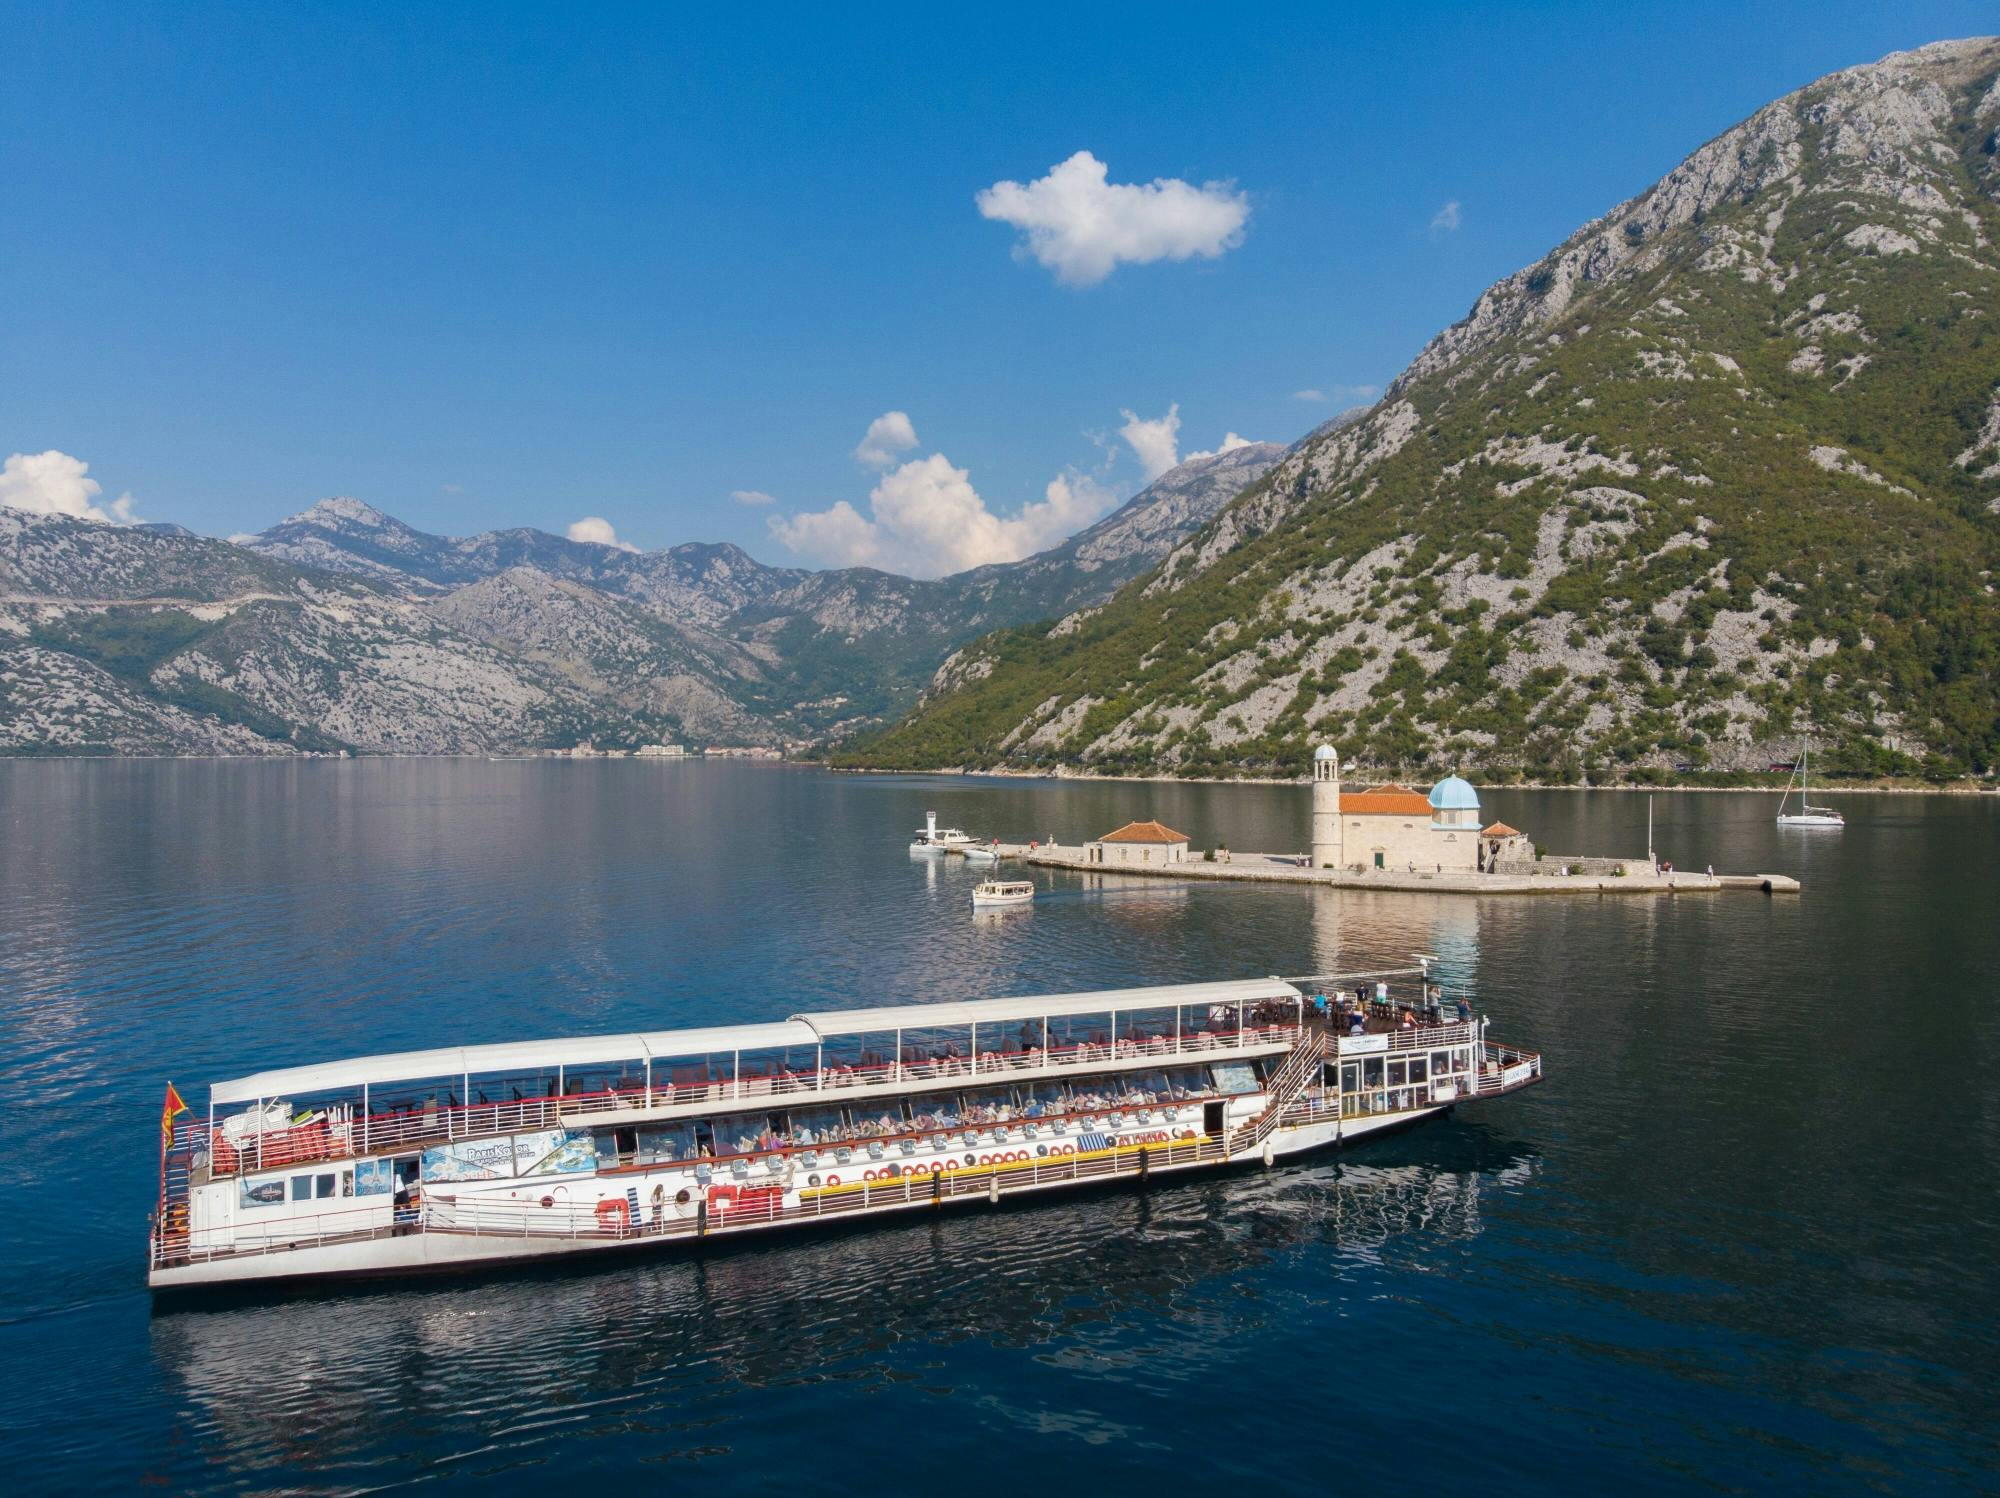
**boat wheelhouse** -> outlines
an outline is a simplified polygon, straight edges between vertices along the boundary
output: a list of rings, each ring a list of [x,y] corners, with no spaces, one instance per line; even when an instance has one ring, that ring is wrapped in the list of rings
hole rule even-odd
[[[677,1244],[851,1217],[931,1209],[1113,1180],[1275,1160],[1366,1135],[1540,1080],[1540,1057],[1489,1040],[1486,1021],[1460,1002],[1448,1016],[1425,971],[1270,979],[800,1014],[775,1022],[407,1052],[262,1072],[212,1085],[205,1115],[168,1115],[148,1280],[157,1290],[246,1282],[469,1269],[507,1261]]]

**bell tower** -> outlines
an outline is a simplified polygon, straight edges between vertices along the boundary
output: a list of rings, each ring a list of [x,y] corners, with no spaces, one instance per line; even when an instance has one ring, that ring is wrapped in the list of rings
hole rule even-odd
[[[1342,863],[1342,828],[1340,816],[1340,771],[1337,751],[1330,745],[1323,744],[1314,752],[1312,798],[1311,859],[1313,868],[1339,868]]]

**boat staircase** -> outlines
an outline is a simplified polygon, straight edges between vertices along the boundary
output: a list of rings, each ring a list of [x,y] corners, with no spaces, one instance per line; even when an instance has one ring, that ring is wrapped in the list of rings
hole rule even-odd
[[[1315,1026],[1305,1030],[1282,1064],[1267,1082],[1267,1104],[1261,1112],[1241,1125],[1228,1137],[1227,1154],[1231,1157],[1259,1150],[1318,1078],[1327,1050],[1327,1033]]]
[[[155,1230],[156,1235],[155,1262],[175,1262],[185,1258],[189,1248],[191,1179],[197,1123],[191,1120],[173,1124],[171,1142],[163,1149],[161,1169],[161,1194]]]

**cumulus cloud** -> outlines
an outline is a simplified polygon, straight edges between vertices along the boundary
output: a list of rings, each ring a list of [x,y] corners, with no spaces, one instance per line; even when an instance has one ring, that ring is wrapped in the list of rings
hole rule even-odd
[[[1204,451],[1191,452],[1183,456],[1180,461],[1184,463],[1215,456],[1252,445],[1252,441],[1230,430],[1217,449]]]
[[[1457,231],[1460,227],[1462,221],[1461,206],[1459,200],[1449,200],[1433,216],[1429,225],[1430,231],[1434,236]]]
[[[107,507],[96,503],[103,487],[88,476],[89,463],[54,449],[37,454],[13,453],[0,468],[0,505],[42,515],[58,515],[101,523],[128,524],[135,520],[133,496],[124,493]]]
[[[737,489],[730,492],[730,499],[741,505],[756,507],[768,506],[775,503],[775,496],[760,490],[750,489]]]
[[[629,552],[637,552],[638,548],[619,539],[612,524],[602,517],[587,516],[570,524],[567,529],[567,538],[572,541],[606,546]]]
[[[1031,183],[1003,180],[975,194],[981,216],[1011,225],[1024,235],[1015,252],[1018,258],[1031,257],[1066,284],[1084,287],[1102,282],[1121,262],[1140,264],[1166,259],[1216,258],[1240,244],[1251,208],[1247,197],[1227,182],[1210,181],[1198,187],[1179,179],[1158,179],[1146,184],[1109,184],[1107,166],[1088,151],[1079,151]]]
[[[1181,423],[1176,402],[1163,417],[1147,420],[1128,409],[1120,411],[1125,421],[1119,433],[1141,463],[1147,482],[1152,481],[1179,464],[1177,440]]]
[[[871,566],[912,576],[935,577],[989,564],[1013,561],[1047,548],[1115,507],[1119,495],[1090,476],[1071,469],[1049,482],[1041,500],[1029,503],[1011,518],[994,514],[972,484],[967,470],[953,466],[945,455],[938,453],[906,462],[882,476],[871,492],[867,517],[843,499],[824,511],[770,518],[770,533],[791,551],[827,565]]]
[[[919,445],[910,416],[899,410],[892,410],[875,419],[869,426],[861,442],[854,451],[855,458],[871,468],[886,469],[896,462],[898,454]]]

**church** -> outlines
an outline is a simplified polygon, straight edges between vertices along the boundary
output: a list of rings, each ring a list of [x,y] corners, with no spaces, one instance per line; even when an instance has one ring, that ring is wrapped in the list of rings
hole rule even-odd
[[[1481,872],[1502,858],[1533,857],[1532,846],[1526,836],[1501,822],[1482,829],[1478,794],[1468,782],[1455,774],[1438,781],[1427,794],[1396,784],[1342,794],[1338,753],[1324,744],[1314,754],[1311,859],[1312,867],[1361,871],[1372,868],[1405,872]]]

